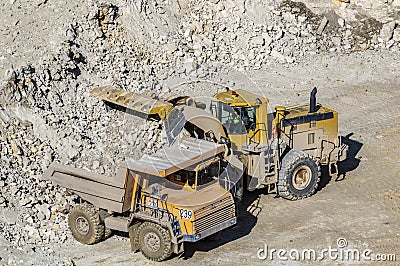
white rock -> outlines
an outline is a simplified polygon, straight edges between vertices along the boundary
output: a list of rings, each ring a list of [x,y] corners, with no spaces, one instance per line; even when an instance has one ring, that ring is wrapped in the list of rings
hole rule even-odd
[[[290,26],[288,30],[289,32],[289,33],[293,35],[298,36],[299,32],[299,31],[296,27],[292,26],[291,27]]]
[[[388,41],[393,37],[393,33],[396,26],[396,22],[394,21],[387,23],[383,25],[380,33],[380,37],[383,41],[387,42]]]
[[[197,68],[197,65],[194,59],[195,58],[189,58],[185,61],[184,66],[184,68],[187,74],[188,73],[189,73],[193,71]]]
[[[319,25],[319,26],[317,30],[317,34],[320,35],[322,34],[325,28],[329,21],[328,20],[325,16],[324,16]]]
[[[345,23],[345,20],[343,18],[339,17],[338,19],[338,23],[340,27],[344,27]]]
[[[264,43],[264,38],[261,36],[255,36],[251,38],[251,42],[255,45],[260,45],[260,46],[264,45],[265,41]]]
[[[286,62],[286,57],[274,49],[271,52],[271,56],[283,62]]]
[[[280,29],[276,32],[275,37],[275,39],[276,41],[281,39],[283,37],[284,33],[282,29]]]
[[[38,205],[40,204],[35,205],[35,207],[39,212],[41,214],[45,217],[43,218],[49,219],[51,215],[50,208],[49,210],[49,205],[45,203],[46,204]]]
[[[264,39],[266,48],[267,47],[269,47],[273,41],[273,39],[268,33],[264,32],[263,34],[262,32],[262,36]]]
[[[27,231],[28,235],[28,236],[32,237],[34,236],[39,237],[39,233],[38,229],[37,229],[30,225],[27,225],[23,228]]]
[[[396,26],[398,27],[393,31],[393,37],[392,37],[394,41],[399,42],[400,42],[400,26]]]
[[[185,55],[184,54],[182,51],[179,50],[175,52],[175,54],[177,57],[181,57]]]
[[[202,40],[204,45],[209,46],[207,47],[212,47],[213,45],[213,41],[211,39],[207,38],[203,38],[203,40]]]
[[[94,161],[93,161],[92,165],[92,169],[96,170],[97,169],[100,167],[100,162],[96,160]]]

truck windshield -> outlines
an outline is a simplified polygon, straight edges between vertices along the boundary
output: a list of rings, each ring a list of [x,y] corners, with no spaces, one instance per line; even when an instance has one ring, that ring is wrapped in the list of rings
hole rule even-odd
[[[204,168],[198,171],[197,180],[197,186],[199,186],[207,184],[213,181],[218,179],[219,175],[219,169],[220,167],[219,162],[215,162]]]

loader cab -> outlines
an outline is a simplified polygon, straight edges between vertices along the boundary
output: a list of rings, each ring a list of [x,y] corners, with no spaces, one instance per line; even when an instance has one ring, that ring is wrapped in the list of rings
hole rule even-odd
[[[227,130],[232,143],[235,145],[234,150],[242,151],[243,146],[247,146],[251,144],[258,145],[264,145],[267,143],[268,135],[268,124],[267,113],[268,99],[244,90],[228,90],[214,95],[214,98],[218,100],[216,105],[220,105],[223,106],[218,109],[227,110],[235,113],[237,118],[239,121],[236,126],[236,130]],[[224,112],[217,113],[216,117],[224,124]],[[235,114],[230,116],[235,117]]]

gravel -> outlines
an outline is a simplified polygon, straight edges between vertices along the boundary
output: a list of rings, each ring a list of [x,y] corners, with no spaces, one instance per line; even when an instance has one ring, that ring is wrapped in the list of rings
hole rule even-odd
[[[86,12],[63,22],[61,29],[63,33],[57,41],[45,49],[41,56],[6,69],[0,83],[1,88],[0,103],[0,205],[2,209],[0,217],[0,236],[10,243],[13,248],[34,248],[33,252],[52,255],[57,264],[72,265],[70,259],[58,257],[45,246],[50,243],[62,244],[72,238],[66,226],[67,213],[78,200],[76,196],[68,194],[65,190],[41,179],[44,170],[54,161],[89,170],[112,177],[121,162],[127,157],[139,159],[143,153],[153,153],[164,144],[161,137],[162,123],[129,116],[117,110],[110,110],[101,102],[88,94],[91,88],[108,84],[128,91],[139,92],[149,91],[155,96],[171,93],[186,93],[191,90],[191,86],[170,86],[178,81],[184,83],[199,79],[219,81],[223,86],[235,86],[226,74],[227,68],[239,71],[265,69],[272,63],[295,64],[307,56],[322,53],[334,53],[338,55],[371,49],[399,50],[400,46],[400,22],[392,18],[363,15],[357,19],[349,19],[346,15],[340,16],[347,8],[350,12],[351,5],[345,3],[339,8],[321,12],[309,9],[304,3],[284,0],[259,2],[235,1],[181,1],[168,5],[162,1],[111,1],[107,2],[85,1],[79,4]],[[5,35],[10,36],[20,21],[2,25]],[[11,42],[5,54],[18,57],[18,52]],[[42,2],[34,8],[40,9],[47,1]],[[17,1],[11,1],[5,5],[15,6]],[[18,263],[12,260],[8,264]]]

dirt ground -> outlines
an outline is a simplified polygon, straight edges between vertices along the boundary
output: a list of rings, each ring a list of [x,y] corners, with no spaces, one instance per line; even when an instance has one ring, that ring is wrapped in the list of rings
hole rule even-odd
[[[185,253],[161,263],[154,263],[148,260],[140,253],[131,253],[128,236],[121,234],[91,246],[83,245],[74,240],[71,233],[64,244],[50,242],[44,252],[26,247],[20,249],[12,246],[8,240],[0,234],[0,265],[54,265],[54,261],[66,261],[71,258],[75,266],[92,265],[197,265],[326,265],[339,264],[400,265],[400,150],[400,52],[394,44],[389,52],[383,49],[348,54],[324,52],[313,56],[308,53],[296,59],[295,64],[282,64],[268,59],[266,70],[247,72],[238,72],[231,77],[225,77],[234,88],[242,88],[262,94],[270,99],[271,112],[276,105],[289,105],[309,102],[309,93],[314,86],[318,88],[317,102],[331,107],[339,112],[339,132],[350,146],[350,158],[340,166],[341,174],[337,180],[323,175],[319,191],[310,198],[294,202],[278,198],[262,189],[248,193],[236,226],[197,243],[187,245]],[[89,27],[82,32],[96,35],[88,22],[95,1],[8,0],[0,2],[0,36],[0,78],[10,69],[30,64],[41,65],[49,54],[60,48],[59,44],[69,40],[68,30],[79,24]],[[372,6],[358,11],[362,18],[367,14],[386,23],[389,19],[398,19],[399,14],[381,7],[399,1],[363,1],[355,0],[351,3],[358,10],[358,3],[370,2]],[[328,254],[323,250],[331,248],[346,251],[369,252],[370,261],[334,256],[339,253]],[[89,75],[82,67],[84,73],[74,82],[82,87],[82,80],[87,85],[110,83],[94,72]],[[142,19],[121,4],[121,25],[130,25]],[[156,13],[147,12],[150,18],[142,23],[149,27],[149,44],[154,32],[158,33],[157,25],[162,24]],[[316,250],[316,257],[325,256],[320,260],[305,259],[291,260],[288,254],[305,251]],[[315,13],[322,14],[332,1],[304,1]],[[10,220],[17,220],[18,210],[0,207],[0,223]],[[134,40],[143,32],[136,27],[125,27],[130,29],[126,41]],[[356,16],[353,8],[339,10],[347,21]],[[96,68],[102,65],[103,57],[88,57]],[[136,3],[169,1],[115,1],[111,2],[131,4]],[[177,80],[165,81],[164,87],[170,87],[181,82]],[[263,9],[254,8],[253,13],[264,19]],[[103,60],[111,63],[118,73],[123,68],[111,60]],[[268,1],[239,1],[248,4],[268,3]],[[383,258],[397,261],[378,263],[379,255]],[[214,92],[208,87],[202,93],[209,96]],[[247,40],[238,45],[245,52]],[[174,28],[178,23],[171,19],[169,27]],[[268,247],[268,258],[258,258],[266,254],[265,247]],[[116,58],[125,59],[125,54],[121,52]],[[280,249],[287,251],[279,258],[278,253]],[[64,87],[69,85],[60,80],[59,86]],[[81,53],[90,55],[96,52],[86,53],[82,47]],[[57,88],[49,84],[49,88],[57,92]],[[135,60],[127,60],[128,64],[133,64]],[[235,25],[232,21],[227,30]],[[244,66],[234,65],[240,69]]]
[[[271,105],[307,102],[310,89],[314,86],[318,87],[317,101],[330,106],[339,112],[339,126],[341,135],[349,137],[351,159],[341,166],[341,171],[348,172],[338,180],[329,180],[325,174],[321,180],[322,188],[313,196],[304,200],[291,202],[260,190],[247,194],[246,207],[242,212],[237,226],[195,244],[187,245],[185,254],[174,257],[162,264],[177,265],[184,263],[196,264],[245,265],[281,265],[285,264],[298,265],[317,263],[309,260],[286,261],[278,258],[276,253],[264,260],[257,258],[258,251],[267,245],[269,250],[274,249],[296,250],[314,249],[318,257],[323,249],[338,248],[337,239],[344,238],[348,245],[342,250],[357,249],[361,253],[367,249],[371,250],[370,256],[372,260],[380,254],[396,254],[397,262],[391,262],[394,266],[400,260],[400,186],[398,182],[400,169],[400,154],[398,148],[400,137],[400,81],[399,77],[400,61],[400,53],[378,52],[370,52],[347,55],[340,57],[326,55],[309,58],[297,66],[284,67],[273,64],[268,72],[245,73],[257,84],[259,88],[251,84],[248,89],[265,93],[271,100]],[[72,257],[75,265],[131,265],[137,263],[148,265],[153,265],[139,253],[131,253],[128,238],[114,237],[93,246],[84,246],[75,242],[70,242],[53,250]],[[377,264],[377,261],[361,261],[331,257],[325,252],[325,259],[318,261],[319,265],[346,264]]]

